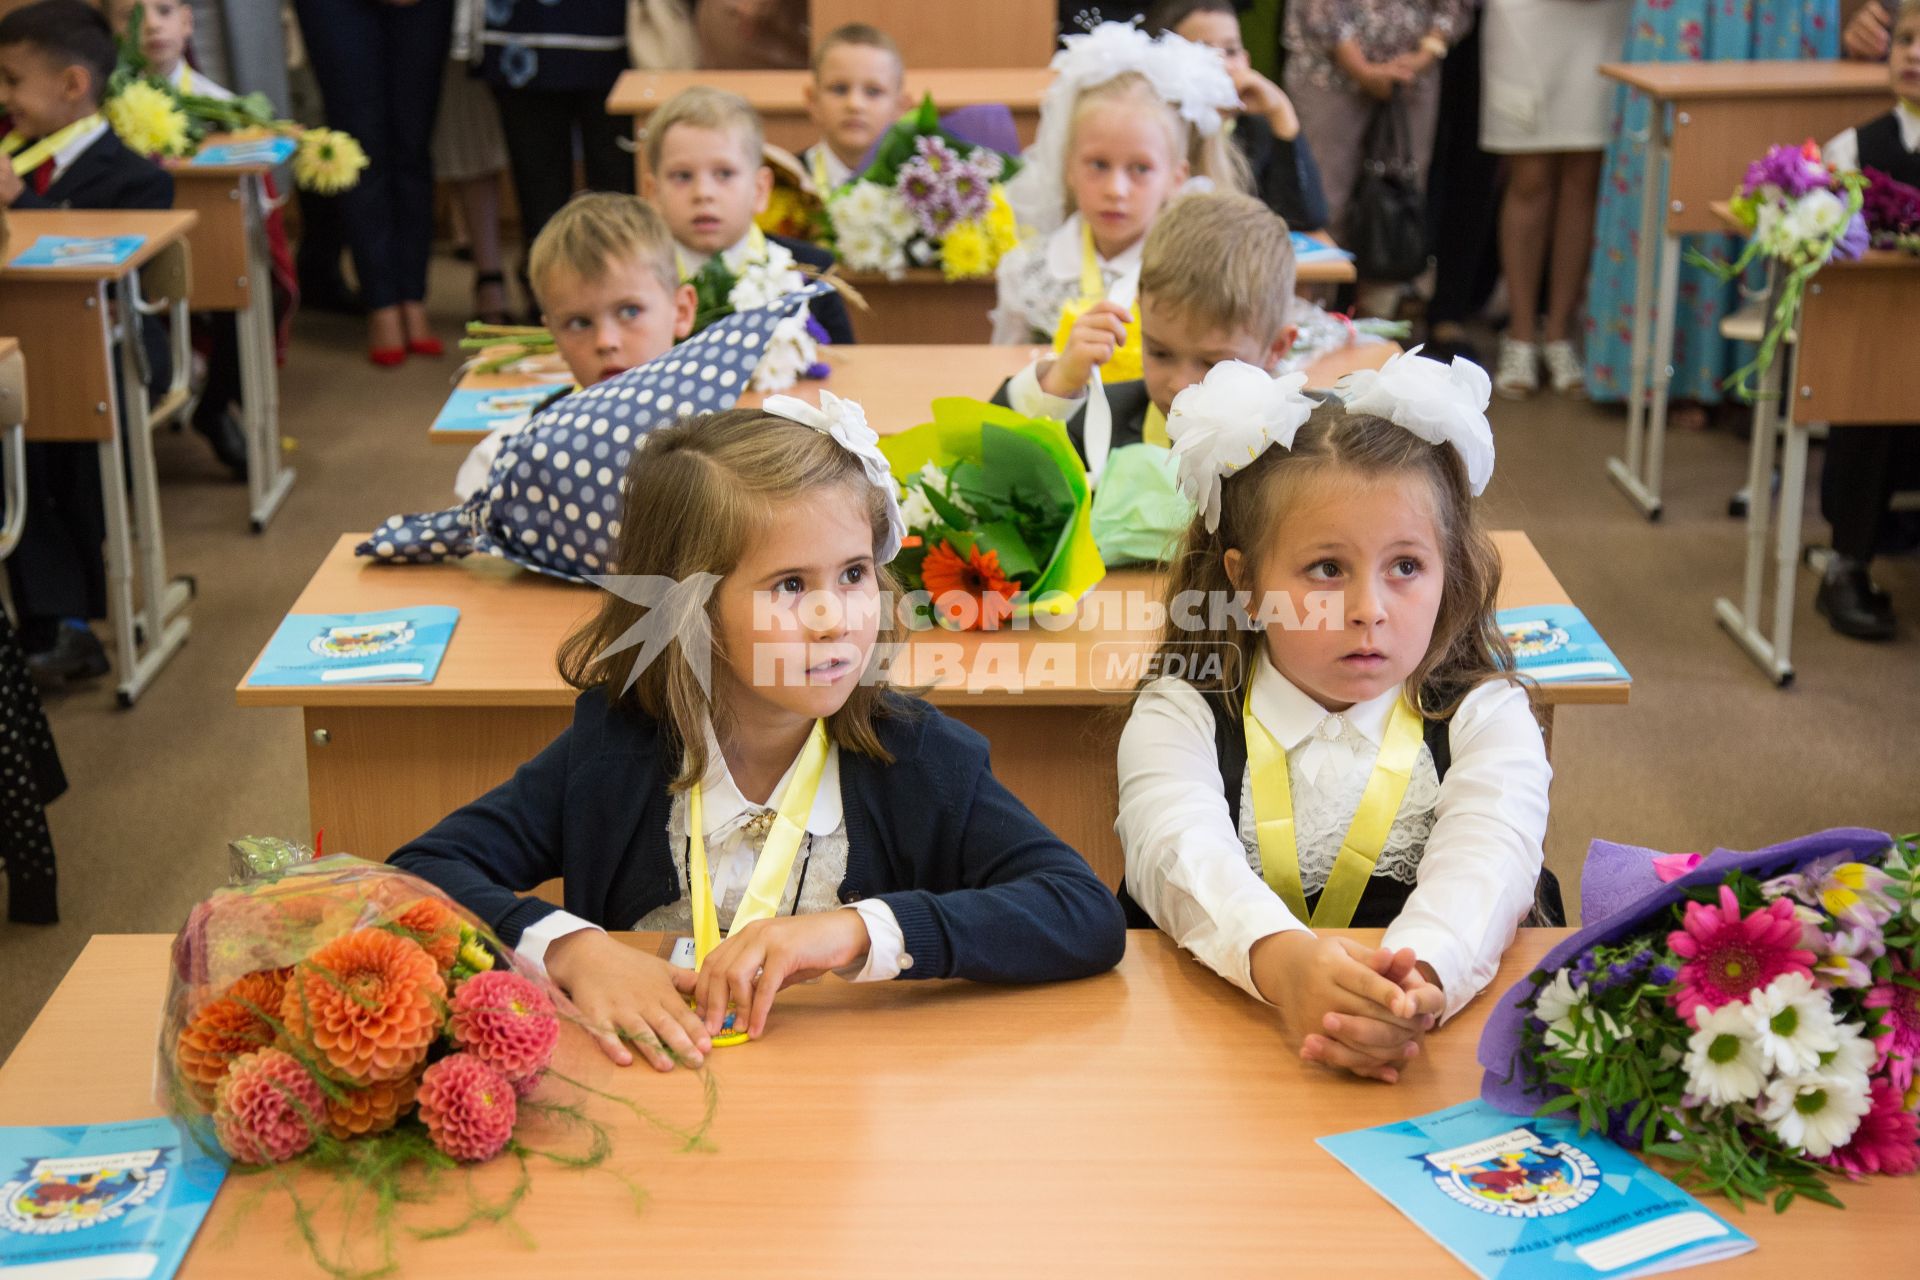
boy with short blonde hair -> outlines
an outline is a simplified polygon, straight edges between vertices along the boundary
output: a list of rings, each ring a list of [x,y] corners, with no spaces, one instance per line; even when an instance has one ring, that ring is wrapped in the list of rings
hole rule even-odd
[[[645,152],[648,168],[642,191],[664,218],[675,242],[679,279],[689,282],[717,255],[737,274],[747,264],[765,262],[771,244],[780,246],[799,263],[823,272],[835,263],[831,251],[801,241],[763,234],[753,221],[766,207],[774,178],[763,160],[764,132],[756,111],[738,95],[703,86],[684,90],[658,108],[647,121]],[[850,320],[837,293],[829,293],[812,301],[810,311],[835,345],[854,341]]]
[[[907,108],[903,61],[897,44],[880,29],[864,23],[851,23],[831,31],[814,51],[810,79],[803,92],[812,122],[821,130],[821,140],[801,154],[801,159],[820,197],[857,177],[871,148]]]
[[[1271,370],[1279,365],[1298,334],[1288,319],[1294,302],[1295,260],[1289,227],[1260,200],[1240,193],[1214,192],[1177,198],[1158,216],[1144,244],[1139,292],[1144,378],[1104,386],[1112,417],[1112,448],[1143,442],[1166,446],[1165,416],[1178,392],[1202,380],[1213,365],[1235,359]],[[1076,323],[1063,352],[1038,359],[1003,385],[994,400],[1026,415],[1064,420],[1076,447],[1084,452],[1083,424],[1087,389],[1093,369],[1107,362],[1125,339],[1128,310],[1104,301],[1085,312]]]
[[[635,197],[616,193],[586,193],[571,200],[544,226],[529,250],[528,277],[541,311],[542,322],[554,336],[556,347],[580,386],[589,386],[659,356],[690,332],[694,316],[694,290],[679,279],[673,237],[657,210]]]

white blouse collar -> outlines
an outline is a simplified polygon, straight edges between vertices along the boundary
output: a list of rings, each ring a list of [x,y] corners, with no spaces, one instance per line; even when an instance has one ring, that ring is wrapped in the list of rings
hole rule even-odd
[[[1081,276],[1084,230],[1084,221],[1077,211],[1047,238],[1044,260],[1049,273],[1058,279],[1078,282]],[[1121,276],[1136,274],[1140,271],[1145,236],[1142,237],[1126,250],[1112,258],[1098,258],[1099,264],[1104,273]]]
[[[1277,670],[1263,645],[1254,677],[1251,702],[1254,715],[1285,751],[1292,752],[1316,732],[1329,741],[1339,736],[1341,721],[1345,721],[1376,746],[1381,743],[1395,702],[1403,695],[1399,686],[1337,714],[1327,710]]]
[[[798,764],[798,755],[783,774],[765,806],[755,804],[743,796],[733,779],[710,721],[705,726],[709,764],[702,782],[703,835],[711,839],[744,817],[779,807]],[[839,748],[830,740],[826,760],[812,809],[805,825],[808,834],[818,837],[830,835],[840,828],[843,817],[838,768]]]

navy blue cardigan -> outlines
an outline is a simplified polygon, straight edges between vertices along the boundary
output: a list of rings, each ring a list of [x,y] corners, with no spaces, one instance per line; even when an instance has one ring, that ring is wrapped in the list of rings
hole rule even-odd
[[[902,977],[1017,982],[1063,980],[1096,974],[1117,965],[1125,946],[1124,920],[1117,902],[1080,856],[1058,839],[992,776],[986,740],[922,702],[890,694],[876,726],[893,765],[843,749],[839,774],[850,854],[841,902],[873,897],[886,903],[900,924],[912,966]],[[555,906],[520,894],[558,875],[568,912],[606,927],[622,930],[685,892],[669,847],[670,781],[677,770],[655,721],[636,711],[613,709],[598,691],[579,696],[572,725],[511,779],[453,814],[394,855],[390,862],[437,885],[491,925],[508,946]]]

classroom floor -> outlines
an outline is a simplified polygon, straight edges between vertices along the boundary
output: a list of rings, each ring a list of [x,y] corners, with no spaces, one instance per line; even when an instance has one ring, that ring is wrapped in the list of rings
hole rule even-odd
[[[1876,572],[1903,612],[1896,642],[1873,646],[1836,637],[1812,611],[1813,577],[1803,573],[1795,645],[1797,684],[1777,691],[1714,624],[1712,598],[1738,592],[1744,527],[1724,515],[1727,496],[1745,477],[1746,446],[1730,434],[1676,432],[1670,437],[1665,520],[1644,522],[1605,478],[1604,463],[1624,436],[1620,414],[1549,398],[1494,407],[1500,464],[1489,495],[1494,526],[1526,529],[1564,585],[1610,641],[1636,679],[1630,707],[1562,709],[1552,745],[1557,776],[1547,858],[1577,902],[1577,872],[1588,840],[1597,836],[1679,850],[1763,844],[1827,826],[1858,824],[1892,830],[1920,826],[1914,805],[1920,718],[1920,556],[1881,562]],[[283,380],[283,433],[297,440],[298,485],[265,535],[247,533],[245,487],[228,480],[198,436],[163,434],[157,444],[171,566],[199,579],[189,643],[131,712],[118,710],[106,685],[52,697],[48,710],[72,789],[51,808],[64,921],[54,928],[0,924],[0,1058],[9,1052],[92,933],[175,931],[190,906],[226,876],[226,840],[239,834],[309,835],[299,712],[235,708],[232,689],[337,535],[400,513],[447,506],[459,451],[426,443],[425,427],[445,398],[454,357],[377,371],[364,360],[362,324],[348,318],[304,314]],[[432,299],[442,334],[451,339],[468,306],[468,269],[447,259],[436,263]],[[1808,536],[1825,537],[1810,494]],[[929,384],[929,396],[960,389]]]

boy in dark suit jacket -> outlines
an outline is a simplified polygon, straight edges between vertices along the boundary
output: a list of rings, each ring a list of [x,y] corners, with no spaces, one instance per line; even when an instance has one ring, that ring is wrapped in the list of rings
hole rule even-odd
[[[648,117],[645,142],[648,170],[642,194],[660,210],[678,245],[681,277],[688,281],[716,254],[734,266],[764,260],[769,243],[784,247],[799,263],[823,272],[836,261],[830,251],[799,240],[762,234],[753,221],[766,207],[774,178],[762,160],[764,143],[761,123],[751,105],[735,94],[698,86],[676,95]],[[853,343],[854,337],[846,307],[838,295],[830,292],[811,303],[812,314],[834,344]]]
[[[101,100],[116,60],[115,42],[104,16],[79,0],[41,0],[0,18],[0,106],[11,119],[8,159],[0,160],[0,203],[16,209],[167,209],[173,205],[173,181],[163,169],[125,148],[99,113]],[[97,448],[92,444],[28,444],[28,511],[21,544],[6,564],[29,666],[38,680],[49,685],[106,674],[109,661],[86,621],[105,616],[104,515]],[[147,319],[140,329],[156,388],[172,380],[166,332]],[[20,173],[17,161],[31,161],[41,142],[52,143],[50,154]]]
[[[1289,227],[1261,201],[1239,193],[1213,192],[1182,197],[1170,203],[1154,223],[1143,248],[1139,295],[1144,378],[1104,386],[1112,421],[1111,448],[1143,443],[1167,446],[1165,416],[1178,392],[1203,379],[1215,364],[1237,359],[1271,371],[1292,347],[1298,331],[1287,321],[1294,293],[1295,267]],[[1109,360],[1125,338],[1126,310],[1105,301],[1089,309],[1077,320],[1062,354],[1040,358],[1002,385],[993,401],[1028,416],[1054,418],[1065,422],[1076,449],[1085,457],[1084,424],[1087,389],[1093,369]]]

